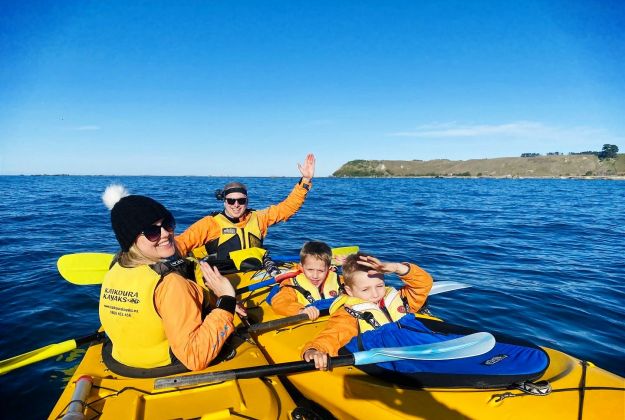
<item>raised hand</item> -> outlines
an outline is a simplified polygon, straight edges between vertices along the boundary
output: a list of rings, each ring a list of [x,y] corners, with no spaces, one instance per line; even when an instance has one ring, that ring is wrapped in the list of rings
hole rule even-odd
[[[395,273],[399,275],[406,275],[409,269],[404,264],[392,262],[383,262],[375,257],[371,256],[359,256],[359,264],[371,268],[368,272],[370,275],[374,275],[378,273]]]
[[[313,179],[315,168],[315,163],[316,161],[313,153],[307,155],[303,165],[299,163],[297,165],[300,172],[303,178],[307,178],[309,180]]]

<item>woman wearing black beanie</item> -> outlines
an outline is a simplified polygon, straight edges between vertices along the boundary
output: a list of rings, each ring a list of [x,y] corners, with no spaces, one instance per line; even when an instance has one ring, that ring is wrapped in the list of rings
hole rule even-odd
[[[159,376],[183,371],[204,369],[219,353],[226,339],[233,331],[233,315],[236,304],[234,289],[229,281],[206,263],[200,263],[206,285],[218,298],[216,308],[210,309],[204,292],[187,273],[187,260],[179,259],[174,240],[175,220],[171,213],[160,203],[148,197],[129,194],[121,185],[110,185],[101,197],[111,212],[111,225],[122,250],[102,282],[99,309],[100,319],[110,341],[103,348],[103,360],[112,371],[127,376]]]

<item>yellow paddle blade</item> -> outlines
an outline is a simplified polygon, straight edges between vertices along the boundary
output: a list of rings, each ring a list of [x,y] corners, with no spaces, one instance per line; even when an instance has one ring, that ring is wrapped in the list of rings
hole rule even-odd
[[[32,364],[45,359],[59,355],[77,348],[76,340],[72,339],[63,342],[49,345],[36,350],[1,361],[0,362],[0,375],[3,375],[11,371],[20,367]]]
[[[114,255],[103,253],[75,253],[61,256],[57,262],[59,272],[63,278],[72,283],[79,285],[84,285],[101,284],[105,274],[109,269]],[[242,250],[231,252],[230,256],[234,260],[236,265],[240,267],[241,262],[248,258],[253,258],[262,261],[263,256],[266,251],[260,248],[250,248]],[[359,246],[346,246],[332,249],[333,257],[333,264],[340,265],[345,256],[358,252]],[[299,258],[294,255],[293,259]]]
[[[347,246],[343,247],[332,248],[332,265],[342,265],[344,260],[348,255],[357,253],[359,250],[359,246]]]
[[[57,262],[57,268],[62,277],[68,281],[75,284],[82,285],[101,284],[105,274],[108,271],[114,256],[113,254],[97,253],[77,253],[75,254],[69,254],[61,256]]]

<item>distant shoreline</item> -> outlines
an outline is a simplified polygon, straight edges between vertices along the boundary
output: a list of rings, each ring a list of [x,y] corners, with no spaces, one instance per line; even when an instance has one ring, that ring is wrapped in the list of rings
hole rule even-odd
[[[534,177],[526,176],[471,176],[449,175],[431,175],[409,176],[331,176],[315,176],[316,179],[420,179],[496,179],[523,180],[527,179],[532,180],[538,180],[542,179],[547,180],[564,179],[587,180],[591,181],[596,180],[606,180],[625,181],[625,175],[585,176],[538,176]],[[194,178],[192,177],[213,178],[273,178],[296,179],[296,176],[226,176],[204,175],[81,175],[59,174],[20,174],[14,175],[2,174],[0,177],[181,177]]]
[[[443,159],[425,161],[419,160],[353,160],[346,163],[333,173],[333,177],[359,177],[384,178],[389,177],[410,178],[414,177],[443,178],[484,178],[507,179],[613,179],[620,180],[625,178],[625,154],[618,154],[616,158],[600,159],[594,155],[559,155],[506,158],[478,159],[462,161],[454,161]]]
[[[555,180],[560,179],[591,180],[625,180],[625,175],[603,176],[559,176],[547,177],[509,176],[461,176],[439,175],[428,175],[426,176],[342,176],[338,177],[334,176],[322,177],[317,177],[315,178],[346,179],[489,179],[512,180]]]

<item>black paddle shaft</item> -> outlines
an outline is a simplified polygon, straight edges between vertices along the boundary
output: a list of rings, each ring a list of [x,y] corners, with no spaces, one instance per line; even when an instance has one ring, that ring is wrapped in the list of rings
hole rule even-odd
[[[199,374],[157,379],[154,384],[155,389],[178,387],[221,382],[236,379],[245,379],[288,374],[310,371],[315,369],[314,361],[296,361],[271,365],[251,367],[218,372],[212,372],[203,374]],[[355,361],[353,354],[328,358],[328,368],[353,365]]]
[[[274,320],[252,325],[247,328],[247,331],[251,334],[258,334],[280,328],[289,326],[309,319],[308,315],[304,313],[284,318],[281,318]],[[325,316],[329,314],[329,309],[322,309],[320,312],[320,316]]]
[[[101,331],[84,337],[82,337],[75,339],[76,345],[78,347],[87,344],[100,342],[104,340],[106,336],[104,331]]]

